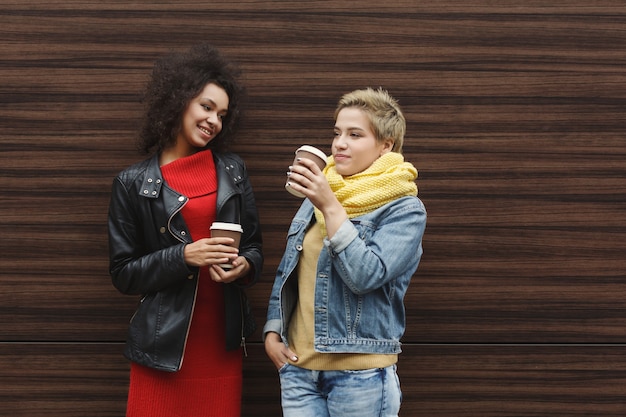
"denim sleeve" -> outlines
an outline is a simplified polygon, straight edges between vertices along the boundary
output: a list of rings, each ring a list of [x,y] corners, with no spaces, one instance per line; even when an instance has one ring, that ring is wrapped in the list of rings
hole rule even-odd
[[[358,231],[352,222],[348,219],[346,219],[335,233],[331,239],[325,237],[324,241],[325,245],[330,247],[334,253],[338,253],[346,249],[346,248],[352,241],[358,237]]]
[[[372,229],[360,238],[357,226],[350,220],[345,221],[332,239],[325,239],[324,243],[330,254],[333,266],[347,287],[356,294],[363,294],[377,289],[395,279],[404,278],[408,280],[417,268],[422,254],[422,239],[426,224],[426,211],[422,202],[417,198],[403,198],[387,205],[374,216],[371,221],[363,221],[362,228]]]

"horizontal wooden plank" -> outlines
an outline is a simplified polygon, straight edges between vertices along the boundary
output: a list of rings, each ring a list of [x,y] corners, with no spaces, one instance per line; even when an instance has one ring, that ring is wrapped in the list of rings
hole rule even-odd
[[[622,388],[626,381],[625,345],[554,346],[472,345],[406,345],[400,358],[399,371],[404,397],[401,416],[535,416],[556,415],[581,416],[585,415],[622,416],[626,410],[626,395]],[[45,415],[116,417],[124,414],[128,384],[128,363],[121,355],[121,344],[91,344],[69,343],[36,344],[0,343],[0,397],[4,415],[20,416]],[[276,371],[259,343],[248,346],[249,355],[244,362],[244,392],[242,417],[280,415],[279,383]]]
[[[623,388],[626,376],[626,363],[624,359],[624,345],[608,346],[555,346],[461,345],[437,345],[412,347],[408,349],[410,360],[400,360],[399,371],[405,399],[401,415],[408,416],[538,416],[556,415],[579,416],[595,415],[610,416],[620,416],[626,412],[626,400]]]
[[[122,355],[123,345],[119,343],[0,343],[0,402],[2,406],[2,415],[18,417],[30,417],[36,415],[49,415],[71,417],[95,416],[100,417],[118,417],[124,415],[128,388],[129,363]],[[245,360],[242,416],[264,416],[280,414],[279,385],[277,373],[260,344],[251,344],[248,348],[249,355]]]
[[[101,417],[118,417],[125,414],[125,400],[127,395],[129,366],[121,354],[123,347],[119,344],[91,344],[69,343],[35,344],[0,343],[0,401],[3,405],[1,413],[6,416],[27,417],[38,415],[77,417],[87,415]]]

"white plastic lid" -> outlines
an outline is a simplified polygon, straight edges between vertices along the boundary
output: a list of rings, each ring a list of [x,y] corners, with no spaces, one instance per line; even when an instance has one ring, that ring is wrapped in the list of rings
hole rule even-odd
[[[296,154],[299,151],[303,151],[308,152],[317,156],[323,160],[325,162],[327,161],[327,157],[325,153],[319,149],[315,147],[308,145],[304,145],[302,146],[296,150]]]
[[[242,225],[234,223],[219,222],[215,222],[211,225],[210,230],[218,229],[219,230],[226,230],[233,231],[241,233],[243,233]]]

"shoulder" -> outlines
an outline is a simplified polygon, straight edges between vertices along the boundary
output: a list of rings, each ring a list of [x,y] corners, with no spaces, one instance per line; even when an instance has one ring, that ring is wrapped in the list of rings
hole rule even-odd
[[[230,152],[223,152],[218,153],[214,152],[213,156],[216,168],[219,171],[227,172],[231,176],[232,176],[236,183],[246,179],[247,177],[247,170],[243,159],[237,154]]]
[[[408,197],[403,197],[397,200],[396,201],[397,204],[402,207],[407,207],[414,208],[420,210],[425,211],[425,207],[422,201],[416,196],[406,196]]]
[[[142,178],[151,168],[154,169],[155,163],[158,169],[158,161],[156,155],[151,157],[143,160],[134,164],[133,164],[119,172],[116,177],[116,180],[128,185],[134,182],[138,178]]]
[[[222,162],[226,165],[231,164],[240,166],[245,167],[245,164],[242,158],[238,155],[234,153],[230,152],[214,152],[214,160],[218,162]]]
[[[427,215],[425,207],[419,198],[412,196],[406,196],[393,201],[363,217],[377,224],[403,224],[407,225],[415,223],[425,223]]]
[[[426,213],[425,207],[422,201],[418,197],[414,196],[406,196],[393,201],[382,207],[380,210],[404,213],[409,212]]]
[[[427,213],[424,205],[419,198],[412,196],[400,198],[381,207],[363,218],[368,221],[376,228],[384,228],[393,234],[402,233],[407,230],[424,230],[427,220]]]

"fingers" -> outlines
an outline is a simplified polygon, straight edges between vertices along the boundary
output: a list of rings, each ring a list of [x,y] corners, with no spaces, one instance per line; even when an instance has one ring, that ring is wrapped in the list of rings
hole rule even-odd
[[[285,357],[294,362],[296,362],[298,361],[298,357],[294,352],[287,348],[282,352]]]
[[[268,356],[273,362],[277,369],[279,369],[283,366],[290,361],[297,362],[298,358],[296,354],[292,351],[283,343],[278,334],[274,333],[268,333],[265,342],[265,349]]]
[[[296,173],[303,176],[308,177],[312,174],[315,176],[322,174],[322,172],[317,164],[310,160],[305,158],[301,158],[297,160],[297,164],[295,164],[289,167],[289,172]]]
[[[213,237],[211,238],[202,239],[198,242],[204,242],[204,244],[215,249],[215,247],[219,247],[220,250],[227,252],[234,253],[239,252],[237,248],[230,246],[234,243],[234,239],[227,237]]]
[[[307,169],[315,174],[321,173],[321,170],[317,164],[313,161],[307,158],[298,158],[297,161],[297,165],[301,165],[307,168]]]
[[[242,277],[247,275],[250,270],[250,265],[246,259],[242,256],[239,256],[231,263],[233,267],[228,270],[223,269],[220,265],[212,265],[209,271],[210,276],[213,281],[223,283],[229,283],[234,281]]]
[[[185,245],[184,252],[184,258],[186,263],[190,265],[199,267],[203,266],[214,265],[222,263],[229,263],[238,257],[238,249],[230,246],[234,241],[230,238],[209,238],[205,239],[201,239],[195,242]]]
[[[294,165],[289,167],[287,174],[289,184],[294,187],[295,190],[303,193],[308,196],[319,188],[319,183],[326,181],[324,176],[318,165],[308,159],[302,158]]]
[[[224,270],[221,266],[217,265],[212,265],[209,269],[210,278],[214,281],[220,283],[229,283],[234,281],[238,278],[233,272],[233,270],[227,270],[229,271]]]

